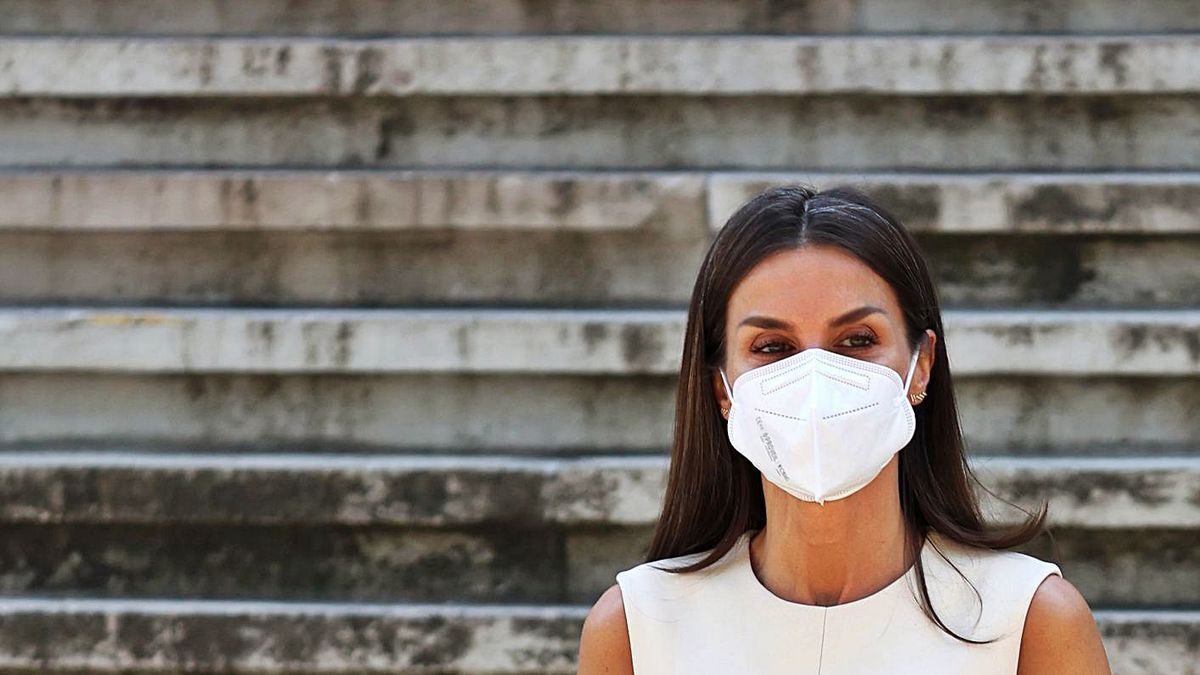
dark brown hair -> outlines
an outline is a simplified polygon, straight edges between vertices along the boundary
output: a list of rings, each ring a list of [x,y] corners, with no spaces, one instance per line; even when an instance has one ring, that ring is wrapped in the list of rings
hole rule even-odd
[[[811,245],[833,245],[859,258],[893,288],[902,311],[910,353],[925,336],[926,328],[936,332],[935,357],[924,403],[916,407],[916,429],[912,439],[899,453],[899,495],[924,613],[942,630],[964,642],[985,643],[958,635],[943,623],[931,604],[919,553],[930,529],[962,544],[993,549],[1013,548],[1034,539],[1045,529],[1046,504],[1022,523],[1006,527],[985,522],[972,485],[983,487],[968,466],[948,361],[939,303],[930,274],[918,244],[893,216],[858,190],[841,187],[819,192],[804,185],[785,185],[768,188],[742,205],[728,220],[708,248],[695,283],[689,307],[678,388],[670,464],[664,503],[646,558],[647,562],[712,550],[693,563],[668,570],[679,574],[706,568],[728,553],[744,532],[765,526],[766,516],[760,472],[730,444],[710,379],[714,368],[724,364],[727,305],[734,286],[758,263],[775,252]]]

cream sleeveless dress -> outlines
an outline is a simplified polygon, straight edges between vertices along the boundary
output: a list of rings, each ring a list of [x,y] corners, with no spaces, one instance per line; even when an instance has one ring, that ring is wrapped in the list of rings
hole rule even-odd
[[[958,633],[976,640],[996,638],[993,643],[977,645],[962,642],[945,633],[920,611],[915,566],[883,589],[859,600],[826,607],[796,603],[781,599],[760,583],[751,566],[748,553],[753,530],[743,534],[732,549],[715,564],[695,573],[673,574],[657,569],[699,560],[702,552],[640,564],[615,575],[623,596],[635,675],[732,675],[846,675],[850,673],[1007,675],[1016,673],[1024,619],[1034,592],[1047,575],[1062,573],[1057,565],[1014,551],[994,551],[965,546],[932,532],[921,550],[930,597],[942,621]],[[932,546],[936,544],[974,586],[973,590]]]

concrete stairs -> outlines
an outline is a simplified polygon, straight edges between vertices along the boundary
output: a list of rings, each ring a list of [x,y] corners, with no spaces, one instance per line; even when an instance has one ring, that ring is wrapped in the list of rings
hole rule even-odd
[[[1057,562],[1093,605],[1116,673],[1200,673],[1200,68],[1200,14],[1191,2],[908,0],[518,2],[514,0],[196,0],[192,1],[0,0],[0,590],[0,672],[571,673],[583,616],[616,571],[640,562],[661,499],[684,312],[697,264],[711,236],[740,201],[773,182],[857,183],[893,207],[928,251],[945,309],[947,339],[973,465],[998,496],[1028,507],[1049,498],[1053,537],[1027,549]],[[1020,513],[990,501],[1000,520]]]

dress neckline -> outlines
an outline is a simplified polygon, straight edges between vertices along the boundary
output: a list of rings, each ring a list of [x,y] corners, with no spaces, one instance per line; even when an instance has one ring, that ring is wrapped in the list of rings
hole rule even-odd
[[[912,565],[900,576],[878,590],[859,599],[827,606],[790,601],[777,595],[763,584],[754,571],[750,559],[750,538],[760,530],[748,530],[739,537],[735,566],[744,585],[750,588],[750,592],[763,598],[763,601],[782,607],[785,611],[808,612],[845,612],[864,611],[868,608],[884,602],[903,591],[907,583],[912,580],[912,589],[916,587],[916,564]],[[921,556],[929,548],[932,530],[921,546]]]

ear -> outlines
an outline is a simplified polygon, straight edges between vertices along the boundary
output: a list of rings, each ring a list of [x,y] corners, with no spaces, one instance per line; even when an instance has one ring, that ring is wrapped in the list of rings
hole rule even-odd
[[[711,368],[711,378],[714,395],[721,410],[728,409],[731,405],[731,399],[725,388],[721,373],[717,368]],[[722,415],[724,418],[728,415]]]
[[[936,355],[937,334],[931,329],[925,329],[926,339],[921,347],[921,351],[910,383],[908,394],[913,395],[926,391],[932,370]]]

